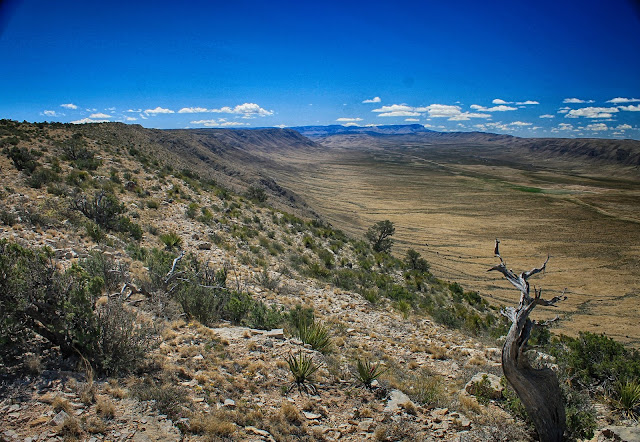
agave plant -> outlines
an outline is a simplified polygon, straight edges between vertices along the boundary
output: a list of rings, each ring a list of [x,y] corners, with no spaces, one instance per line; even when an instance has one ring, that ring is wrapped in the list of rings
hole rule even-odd
[[[329,352],[331,348],[331,339],[329,335],[329,328],[325,325],[319,322],[315,321],[312,322],[300,321],[297,327],[298,336],[303,343],[308,344],[315,350],[325,353]]]
[[[368,360],[363,360],[357,359],[357,370],[356,377],[359,382],[365,387],[372,390],[372,382],[377,379],[380,375],[384,373],[387,369],[379,363],[372,363]]]
[[[618,397],[616,407],[626,416],[635,420],[638,416],[638,411],[640,408],[640,383],[634,380],[619,384],[617,389]]]
[[[293,376],[294,380],[287,390],[287,394],[295,387],[297,387],[299,392],[316,395],[317,389],[310,377],[318,370],[319,366],[313,362],[313,357],[305,354],[300,350],[297,355],[289,354],[286,361]]]

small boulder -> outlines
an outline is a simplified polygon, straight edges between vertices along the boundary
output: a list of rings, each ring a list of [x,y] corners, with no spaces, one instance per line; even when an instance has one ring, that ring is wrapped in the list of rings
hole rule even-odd
[[[491,399],[498,399],[502,397],[502,393],[504,389],[501,384],[498,376],[486,373],[477,373],[465,386],[466,393],[476,396],[485,396]]]
[[[385,408],[384,409],[385,412],[394,412],[398,411],[401,407],[406,408],[405,404],[410,403],[415,406],[410,399],[406,394],[399,390],[395,389],[390,392],[389,399]]]

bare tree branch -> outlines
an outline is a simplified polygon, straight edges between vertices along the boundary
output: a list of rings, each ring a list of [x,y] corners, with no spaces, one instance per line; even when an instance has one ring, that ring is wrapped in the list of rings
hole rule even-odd
[[[556,374],[548,368],[537,370],[532,368],[525,353],[533,324],[529,317],[536,305],[552,306],[565,299],[564,293],[549,300],[544,300],[541,296],[542,291],[534,289],[534,297],[530,297],[530,287],[528,278],[545,270],[549,255],[542,266],[516,276],[514,272],[508,268],[500,255],[498,246],[500,242],[497,238],[494,253],[500,260],[500,264],[489,269],[489,271],[500,271],[508,281],[518,289],[521,295],[518,307],[507,307],[500,312],[512,322],[504,344],[502,355],[502,365],[505,376],[520,398],[528,414],[533,421],[541,442],[561,442],[566,424],[560,388]]]

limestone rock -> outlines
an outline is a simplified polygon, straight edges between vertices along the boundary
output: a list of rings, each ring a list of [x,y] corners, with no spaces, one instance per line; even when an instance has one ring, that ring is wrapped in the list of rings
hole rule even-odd
[[[402,405],[409,403],[413,404],[410,398],[406,394],[401,391],[396,389],[391,391],[390,394],[389,399],[385,408],[384,409],[385,412],[395,412],[399,410]]]
[[[465,386],[465,390],[470,394],[476,396],[481,392],[479,386],[482,385],[482,393],[492,399],[498,399],[502,397],[502,392],[504,389],[500,383],[500,378],[495,375],[481,372],[476,374]]]

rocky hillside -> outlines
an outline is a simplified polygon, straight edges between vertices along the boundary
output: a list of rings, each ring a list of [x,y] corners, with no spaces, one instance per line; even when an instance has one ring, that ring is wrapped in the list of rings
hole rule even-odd
[[[317,146],[292,131],[150,131],[134,126],[107,124],[81,126],[17,123],[5,120],[0,123],[0,307],[0,440],[238,440],[247,441],[270,440],[533,440],[535,436],[512,393],[501,381],[499,337],[506,330],[504,320],[475,293],[431,275],[427,261],[413,254],[402,257],[374,251],[366,240],[350,238],[317,219],[305,219],[282,209],[289,198],[256,180],[256,169],[232,169],[230,158],[260,157],[259,150],[313,148]],[[598,405],[598,426],[614,435],[626,431],[611,425],[627,422],[609,406]],[[571,416],[596,416],[587,399]],[[534,338],[542,344],[546,336],[541,332]]]

